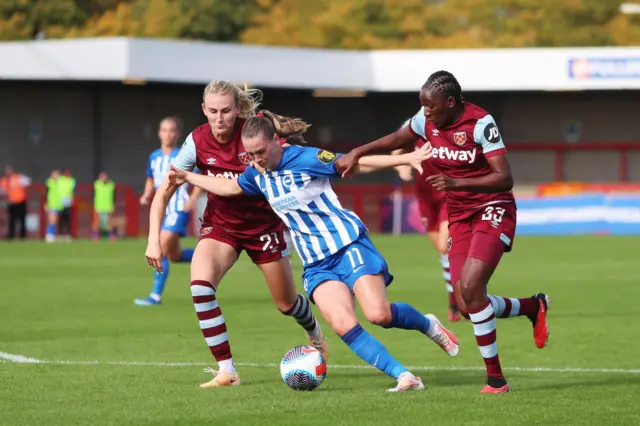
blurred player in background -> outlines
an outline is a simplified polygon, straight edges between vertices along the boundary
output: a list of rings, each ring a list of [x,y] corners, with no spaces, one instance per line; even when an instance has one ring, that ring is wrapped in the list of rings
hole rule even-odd
[[[59,238],[67,242],[71,241],[71,233],[72,211],[76,186],[76,181],[69,169],[63,169],[62,173],[58,178],[58,189],[62,205],[62,209],[59,216]]]
[[[199,189],[193,189],[190,195],[188,186],[183,186],[175,192],[165,207],[160,237],[160,242],[164,256],[162,262],[163,266],[162,271],[155,271],[152,292],[145,298],[134,300],[135,305],[146,306],[160,305],[170,269],[169,262],[191,262],[194,252],[192,248],[182,249],[180,245],[180,238],[187,235],[188,227],[191,217],[191,212],[194,207],[201,192]],[[182,129],[181,121],[176,117],[166,117],[160,122],[158,135],[161,147],[150,154],[148,161],[146,175],[145,190],[139,202],[143,205],[148,205],[152,198],[154,190],[157,192],[165,180],[171,162],[178,154],[180,150],[176,145]]]
[[[214,375],[212,380],[201,385],[202,388],[240,385],[240,379],[233,362],[225,320],[216,297],[217,288],[225,274],[236,262],[243,249],[263,273],[271,295],[278,309],[285,315],[293,317],[305,331],[308,343],[327,356],[327,347],[318,323],[312,313],[308,299],[297,292],[293,278],[289,256],[283,233],[284,226],[262,197],[249,196],[229,198],[209,194],[199,239],[191,266],[191,292],[200,327],[211,352],[221,370],[208,369]],[[246,118],[253,116],[261,98],[261,91],[244,89],[226,81],[213,81],[204,88],[202,108],[208,122],[189,134],[173,164],[177,168],[190,171],[197,167],[201,173],[235,181],[250,163],[250,157],[243,148],[240,137]],[[149,264],[161,272],[165,266],[157,264],[164,252],[159,240],[159,234],[161,213],[174,192],[183,187],[169,184],[158,188],[151,207],[149,238],[146,254]],[[283,138],[295,132],[296,121],[280,117]]]
[[[15,172],[11,166],[7,165],[4,170],[4,174],[0,179],[0,195],[3,195],[6,201],[8,218],[8,228],[7,239],[11,240],[14,239],[17,225],[20,225],[20,238],[25,239],[27,234],[26,229],[27,199],[27,189],[31,184],[31,179],[24,175]]]
[[[63,208],[62,202],[59,189],[59,182],[60,172],[58,169],[54,169],[51,173],[45,184],[46,186],[46,201],[47,221],[47,225],[45,239],[46,242],[54,242],[56,238],[59,216]]]
[[[389,151],[405,147],[417,138],[428,140],[432,144],[433,161],[440,173],[427,177],[427,181],[437,190],[446,192],[449,227],[448,252],[457,303],[462,313],[472,320],[476,340],[487,369],[487,384],[481,393],[503,393],[509,390],[500,365],[496,335],[496,318],[527,316],[533,325],[534,342],[539,349],[547,344],[549,333],[546,315],[550,299],[545,293],[539,293],[529,298],[506,298],[487,294],[487,285],[504,252],[511,251],[516,227],[516,203],[512,192],[513,180],[507,159],[505,146],[493,117],[480,107],[464,101],[460,85],[455,77],[447,71],[438,71],[430,76],[420,91],[419,98],[422,108],[411,120],[410,124],[387,136],[355,149],[348,154],[349,168],[357,167],[359,157],[373,153]]]
[[[108,176],[106,172],[101,172],[94,184],[94,213],[92,223],[92,237],[96,242],[102,233],[109,233],[109,237],[112,241],[116,239],[115,228],[111,222],[111,218],[115,210],[115,184]]]
[[[439,173],[430,159],[422,163],[423,175],[415,178],[414,184],[416,200],[418,204],[420,214],[428,237],[438,252],[448,295],[448,321],[452,322],[459,321],[461,316],[457,306],[453,289],[447,250],[448,230],[448,222],[445,198],[445,193],[434,189],[432,185],[427,182],[424,177]],[[402,180],[409,183],[413,178],[412,167],[404,165],[395,168]],[[421,147],[426,141],[419,139],[415,143],[415,147]],[[393,151],[394,155],[403,154],[404,148]],[[407,126],[411,120],[407,120],[402,126]]]
[[[434,315],[424,315],[410,305],[403,303],[390,304],[386,296],[386,288],[393,280],[385,260],[368,238],[364,224],[354,213],[341,207],[328,178],[339,176],[340,160],[335,154],[316,148],[295,146],[281,147],[280,141],[282,136],[277,117],[265,110],[262,115],[249,118],[242,129],[242,141],[247,152],[258,169],[250,166],[236,181],[222,177],[204,176],[175,169],[168,176],[178,184],[186,181],[212,193],[225,197],[247,195],[265,197],[289,229],[295,247],[304,265],[303,281],[305,290],[335,331],[355,354],[371,365],[397,380],[397,385],[389,391],[398,392],[413,389],[424,389],[423,383],[390,355],[386,348],[360,325],[355,312],[354,293],[365,315],[370,322],[383,327],[418,331],[431,339],[451,356],[458,355],[458,342],[454,335],[443,327]],[[362,157],[357,170],[364,173],[401,164],[411,164],[418,168],[431,152],[429,144],[415,153],[399,156]],[[305,132],[309,125],[295,118],[299,125],[296,137]],[[154,266],[158,266],[157,259],[151,259]]]

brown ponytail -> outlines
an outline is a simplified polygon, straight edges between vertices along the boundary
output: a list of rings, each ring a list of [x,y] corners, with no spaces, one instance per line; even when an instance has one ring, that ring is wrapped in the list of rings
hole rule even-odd
[[[260,135],[270,137],[275,134],[290,141],[294,140],[302,143],[306,143],[302,134],[311,126],[300,118],[292,118],[276,114],[267,110],[262,110],[255,116],[248,118],[243,127],[242,134],[242,138],[251,138]]]

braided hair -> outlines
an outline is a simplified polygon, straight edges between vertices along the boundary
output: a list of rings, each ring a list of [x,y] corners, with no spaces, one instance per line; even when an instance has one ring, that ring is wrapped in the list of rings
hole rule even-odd
[[[453,74],[447,71],[437,71],[430,76],[424,84],[422,88],[430,92],[433,91],[442,93],[446,97],[453,96],[457,105],[461,105],[464,100],[461,87],[459,83]]]

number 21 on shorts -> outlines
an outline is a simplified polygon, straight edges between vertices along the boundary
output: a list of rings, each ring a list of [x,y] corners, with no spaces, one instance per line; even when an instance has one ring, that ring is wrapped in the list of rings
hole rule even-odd
[[[263,251],[267,251],[267,249],[271,248],[272,243],[274,240],[277,247],[280,243],[277,232],[273,232],[269,234],[265,234],[261,235],[259,239],[265,243],[262,249]]]
[[[346,251],[347,256],[348,256],[351,263],[352,269],[354,272],[364,265],[364,262],[360,252],[358,248],[357,247],[353,247]]]

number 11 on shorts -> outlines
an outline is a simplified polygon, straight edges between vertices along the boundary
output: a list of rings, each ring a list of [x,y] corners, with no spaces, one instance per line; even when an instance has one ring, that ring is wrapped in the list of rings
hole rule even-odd
[[[354,247],[355,248],[348,249],[346,253],[348,256],[352,266],[352,268],[354,272],[362,266],[363,266],[364,262],[360,252],[358,248]]]

